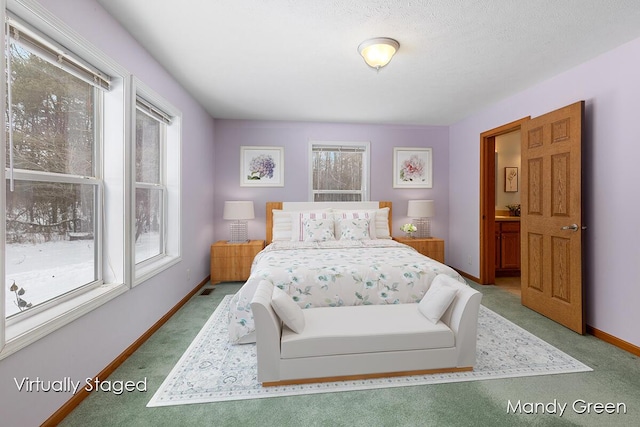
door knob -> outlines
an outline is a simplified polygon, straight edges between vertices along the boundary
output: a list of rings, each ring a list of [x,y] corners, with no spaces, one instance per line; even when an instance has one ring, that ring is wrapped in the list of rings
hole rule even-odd
[[[561,230],[570,230],[575,232],[576,230],[577,232],[580,227],[576,224],[575,223],[570,225],[561,227]]]

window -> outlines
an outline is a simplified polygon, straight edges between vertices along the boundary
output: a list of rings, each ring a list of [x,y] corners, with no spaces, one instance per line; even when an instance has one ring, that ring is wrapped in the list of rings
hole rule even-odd
[[[310,175],[311,201],[367,201],[369,197],[368,191],[369,173],[369,142],[330,142],[310,141]]]
[[[50,56],[55,54],[33,33],[16,21],[10,21],[11,34],[8,52],[8,74],[6,147],[5,270],[5,316],[9,318],[55,300],[83,287],[99,283],[99,250],[101,237],[97,215],[101,210],[102,181],[98,174],[101,120],[102,89],[75,69],[80,62],[73,57],[60,65],[52,65]]]
[[[134,141],[135,179],[133,201],[134,210],[132,219],[133,227],[132,239],[135,264],[134,285],[180,260],[180,199],[179,195],[180,153],[180,116],[178,111],[137,79],[133,77],[132,85],[136,93]]]
[[[131,108],[125,101],[131,89],[127,71],[87,43],[34,0],[8,1],[10,12],[0,7],[0,18],[7,24],[6,40],[1,61],[5,83],[0,86],[0,99],[6,109],[2,117],[4,147],[0,152],[0,179],[5,182],[0,188],[0,207],[5,216],[0,225],[0,334],[0,360],[123,293],[132,285],[133,263],[129,253],[127,232],[132,229],[128,215],[133,209],[127,201],[133,190],[132,163],[127,151],[131,146],[126,130],[129,121],[124,120]]]
[[[9,33],[2,64],[8,82],[0,87],[0,101],[5,102],[5,113],[1,119],[5,126],[5,149],[0,150],[0,178],[6,182],[0,189],[0,207],[5,213],[5,221],[0,223],[0,276],[4,279],[0,294],[0,360],[143,282],[153,275],[180,261],[180,203],[181,113],[121,67],[85,42],[34,0],[21,0],[10,4],[12,14],[0,8],[0,18],[7,16]]]
[[[136,107],[135,168],[135,264],[151,259],[164,253],[164,204],[166,189],[164,182],[164,176],[163,157],[165,141],[165,121],[152,114],[151,105],[138,98]]]

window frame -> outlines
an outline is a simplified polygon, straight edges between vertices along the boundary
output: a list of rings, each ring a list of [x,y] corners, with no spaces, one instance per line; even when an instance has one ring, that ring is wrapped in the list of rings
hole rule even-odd
[[[129,143],[125,130],[131,124],[121,118],[129,116],[129,105],[126,101],[131,91],[127,70],[98,50],[57,17],[33,0],[0,0],[0,19],[6,22],[8,12],[42,36],[59,46],[70,47],[75,57],[107,73],[111,78],[110,90],[96,106],[96,113],[102,115],[102,127],[95,130],[102,133],[102,143],[96,154],[95,184],[103,207],[102,212],[96,212],[96,225],[102,234],[102,243],[95,242],[99,253],[97,266],[98,280],[90,286],[85,286],[68,293],[54,303],[35,307],[33,312],[6,319],[5,304],[7,291],[4,262],[4,250],[0,257],[0,275],[3,285],[0,289],[0,340],[0,360],[12,354],[111,300],[129,289],[131,265],[126,249],[124,238],[130,227],[124,213],[131,207],[125,202],[131,190],[127,183],[131,179],[124,165],[130,163],[125,148]],[[3,47],[0,60],[6,68],[6,31],[3,31],[0,40]],[[13,170],[19,176],[34,179],[42,174],[41,172]],[[6,212],[6,185],[0,186],[0,209]],[[0,243],[4,249],[6,242],[6,221],[0,221]],[[0,102],[6,105],[6,83],[0,89]],[[5,148],[0,151],[0,162],[6,166]],[[7,175],[4,166],[0,170],[0,178],[6,183]],[[7,145],[6,132],[2,131],[0,137],[3,147]],[[46,173],[46,178],[63,179],[51,173]],[[1,125],[6,129],[6,115],[3,115]],[[74,177],[84,183],[89,183],[82,177]],[[108,169],[103,166],[110,159]]]
[[[308,145],[308,157],[309,173],[308,184],[309,192],[308,201],[314,201],[316,194],[320,193],[333,194],[362,194],[362,201],[370,201],[370,141],[333,141],[309,140]],[[313,156],[314,148],[319,146],[337,148],[341,147],[356,148],[363,148],[362,189],[358,190],[332,191],[324,190],[314,191],[313,184],[313,173],[314,175]]]
[[[39,172],[26,172],[22,170],[14,170],[14,180],[35,182],[91,185],[95,187],[94,200],[95,217],[94,232],[94,280],[78,286],[51,299],[37,305],[27,310],[16,313],[5,319],[7,326],[15,325],[27,318],[49,310],[54,306],[77,297],[82,294],[102,285],[103,285],[102,274],[102,264],[100,261],[102,257],[102,245],[98,243],[102,241],[102,229],[101,225],[102,219],[100,213],[102,210],[102,196],[103,186],[100,180],[93,178],[45,173]],[[9,285],[3,280],[5,288]],[[45,181],[45,177],[50,178]]]
[[[102,247],[100,243],[103,239],[101,222],[103,182],[98,175],[98,165],[102,162],[101,149],[103,143],[102,118],[103,89],[108,89],[108,79],[102,80],[100,84],[93,83],[87,75],[82,75],[74,68],[68,64],[84,63],[73,55],[65,56],[66,63],[59,67],[63,72],[89,84],[92,88],[93,105],[93,147],[91,151],[92,169],[88,175],[78,175],[71,172],[54,172],[35,169],[22,169],[11,164],[7,166],[9,170],[9,177],[4,180],[12,183],[16,181],[40,183],[44,184],[51,183],[90,185],[94,190],[93,202],[94,266],[94,279],[84,284],[80,284],[72,289],[62,293],[27,310],[17,312],[6,318],[7,327],[13,325],[28,317],[49,310],[52,306],[74,298],[79,295],[103,284],[102,279]],[[50,42],[38,34],[37,30],[28,26],[19,18],[10,14],[6,25],[17,30],[17,35],[12,31],[11,37],[23,49],[42,60],[52,64],[51,52],[45,49],[58,50],[54,42]],[[3,64],[9,64],[6,55]],[[8,46],[5,32],[5,42],[4,46]],[[2,199],[6,201],[6,193]],[[10,139],[6,144],[12,144]],[[88,68],[85,62],[84,67]]]
[[[140,98],[136,96],[135,119],[134,134],[132,138],[132,143],[134,152],[132,158],[134,161],[134,184],[133,224],[137,224],[136,211],[136,197],[138,189],[153,190],[157,190],[161,192],[160,201],[161,205],[160,210],[161,215],[159,253],[139,262],[135,261],[136,256],[135,249],[135,228],[133,231],[134,247],[134,264],[142,268],[146,265],[154,263],[166,255],[166,241],[165,236],[167,232],[166,225],[168,205],[168,201],[166,185],[166,160],[167,132],[166,127],[168,123],[159,119],[143,109],[139,108]],[[157,183],[137,181],[136,161],[137,129],[137,116],[138,112],[143,114],[159,123],[159,154],[158,152],[159,175]],[[147,106],[150,103],[146,102]]]
[[[131,229],[129,250],[133,261],[132,275],[131,280],[132,286],[136,286],[181,261],[181,193],[181,147],[182,143],[181,132],[182,115],[180,111],[136,77],[132,75],[130,79],[131,89],[131,123],[130,148],[132,187],[130,198],[131,211],[130,216]],[[154,115],[141,111],[159,121],[163,115],[165,124],[161,144],[161,176],[163,192],[163,213],[164,219],[162,244],[164,249],[161,254],[135,264],[135,189],[139,187],[136,179],[135,160],[136,156],[135,149],[137,104],[140,99],[148,106],[155,109]],[[161,188],[158,186],[147,186],[143,184],[145,188]]]

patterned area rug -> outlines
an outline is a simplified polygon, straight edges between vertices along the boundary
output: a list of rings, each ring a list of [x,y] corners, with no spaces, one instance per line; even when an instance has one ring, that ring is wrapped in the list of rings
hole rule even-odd
[[[308,394],[420,385],[553,374],[591,371],[592,369],[537,337],[483,306],[480,307],[478,334],[477,361],[474,371],[466,372],[436,374],[286,386],[262,387],[257,379],[255,344],[230,345],[227,338],[227,315],[231,296],[226,296],[220,304],[147,405],[151,407]]]

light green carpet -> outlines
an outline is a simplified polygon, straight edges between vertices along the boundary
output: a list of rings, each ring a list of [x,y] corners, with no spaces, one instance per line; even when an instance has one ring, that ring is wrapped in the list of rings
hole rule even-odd
[[[241,284],[218,284],[209,296],[195,296],[116,371],[108,380],[135,380],[147,378],[148,392],[133,392],[116,395],[112,393],[93,393],[63,421],[62,426],[176,426],[458,426],[512,426],[516,425],[557,426],[569,425],[618,426],[640,425],[640,363],[638,358],[590,336],[580,336],[522,306],[517,297],[493,286],[473,286],[483,293],[483,305],[593,368],[592,372],[370,390],[150,408],[145,406],[225,295],[236,293]],[[550,402],[567,403],[568,407],[562,417],[557,414],[507,414],[508,404],[516,401],[546,404]],[[627,414],[579,414],[570,407],[579,400],[596,403],[620,402],[626,405]]]

